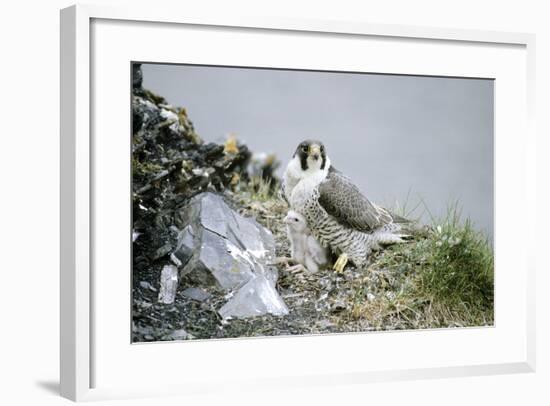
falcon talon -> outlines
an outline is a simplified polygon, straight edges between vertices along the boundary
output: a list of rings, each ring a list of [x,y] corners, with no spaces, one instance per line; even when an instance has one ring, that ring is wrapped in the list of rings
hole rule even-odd
[[[336,272],[337,273],[343,273],[344,269],[347,264],[349,259],[347,254],[346,253],[342,253],[334,264],[333,268]]]

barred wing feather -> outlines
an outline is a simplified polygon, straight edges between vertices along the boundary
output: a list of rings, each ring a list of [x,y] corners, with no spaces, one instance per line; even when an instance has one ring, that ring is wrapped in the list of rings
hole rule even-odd
[[[328,174],[326,178],[319,186],[319,204],[324,208],[326,212],[334,217],[342,224],[357,230],[365,232],[369,232],[393,221],[392,215],[385,209],[370,202],[351,181],[342,173],[331,166]]]

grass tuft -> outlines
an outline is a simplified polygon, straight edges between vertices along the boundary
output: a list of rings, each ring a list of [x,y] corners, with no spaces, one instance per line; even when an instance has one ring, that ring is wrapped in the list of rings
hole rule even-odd
[[[253,176],[245,181],[241,181],[238,187],[239,190],[244,193],[247,193],[250,199],[256,201],[265,202],[270,200],[276,197],[276,191],[278,188],[273,186],[273,178],[266,179],[260,176]]]
[[[439,219],[432,218],[432,227],[423,237],[406,244],[396,245],[382,252],[371,266],[375,269],[388,269],[398,274],[400,272],[408,275],[408,281],[396,296],[393,305],[402,312],[401,317],[421,315],[420,320],[429,321],[428,326],[467,326],[492,324],[493,319],[494,291],[494,256],[492,247],[487,237],[475,229],[469,219],[462,220],[460,209],[456,203],[449,207],[446,217]]]
[[[480,310],[485,310],[493,307],[494,266],[493,251],[487,238],[481,233],[474,229],[470,220],[461,221],[460,210],[454,204],[449,210],[446,218],[436,224],[435,229],[430,238],[426,240],[426,248],[425,253],[429,254],[420,270],[417,287],[419,292],[440,302],[446,302],[451,309],[463,308],[465,304]]]

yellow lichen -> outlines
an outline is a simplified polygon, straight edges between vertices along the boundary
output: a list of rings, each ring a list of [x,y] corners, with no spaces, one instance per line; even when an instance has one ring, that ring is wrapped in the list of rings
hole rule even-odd
[[[228,154],[237,154],[239,151],[237,143],[237,139],[235,135],[232,132],[227,138],[227,139],[224,144],[224,152]]]

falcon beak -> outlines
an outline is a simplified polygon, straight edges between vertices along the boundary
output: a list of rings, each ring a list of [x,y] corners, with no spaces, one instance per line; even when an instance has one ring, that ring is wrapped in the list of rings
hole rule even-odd
[[[310,156],[315,160],[318,160],[320,156],[321,151],[320,150],[320,146],[315,144],[311,146],[309,152]]]

